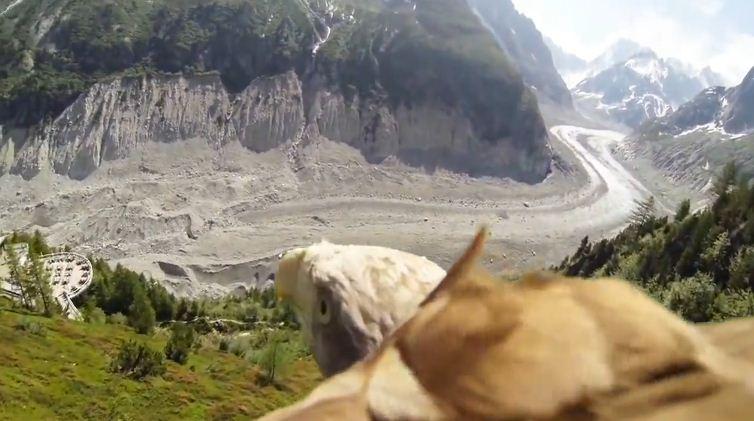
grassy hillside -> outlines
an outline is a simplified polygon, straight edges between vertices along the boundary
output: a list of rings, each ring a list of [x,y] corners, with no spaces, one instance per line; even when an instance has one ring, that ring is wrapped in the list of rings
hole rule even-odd
[[[257,417],[275,408],[291,403],[306,394],[321,378],[315,364],[309,357],[292,362],[289,374],[275,386],[258,386],[259,369],[251,363],[230,353],[220,352],[216,344],[206,338],[201,348],[190,356],[188,363],[182,366],[167,360],[167,372],[161,377],[154,377],[140,383],[108,371],[109,361],[123,342],[132,339],[148,343],[154,349],[162,351],[168,336],[163,330],[152,336],[137,335],[132,329],[124,326],[105,324],[97,325],[45,318],[11,311],[7,302],[0,302],[0,409],[0,419],[14,420],[25,419],[245,419]],[[18,326],[40,324],[43,334],[22,329]]]

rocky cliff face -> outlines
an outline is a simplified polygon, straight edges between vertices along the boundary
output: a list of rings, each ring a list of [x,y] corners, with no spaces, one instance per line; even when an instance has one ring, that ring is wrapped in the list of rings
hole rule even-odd
[[[28,177],[47,170],[79,179],[87,177],[105,161],[128,158],[148,142],[172,142],[200,138],[219,151],[230,142],[238,142],[248,149],[260,153],[288,143],[294,156],[298,143],[316,141],[319,135],[357,147],[370,162],[377,163],[392,155],[407,163],[432,170],[439,167],[476,175],[507,176],[527,182],[541,181],[549,171],[550,152],[545,128],[535,100],[513,65],[464,0],[414,0],[410,1],[280,0],[213,2],[191,6],[175,0],[157,0],[147,5],[119,1],[107,6],[89,0],[67,3],[45,1],[20,5],[0,26],[0,41],[14,33],[28,34],[30,23],[45,21],[45,32],[28,38],[28,43],[11,42],[7,55],[0,49],[0,70],[9,74],[8,82],[0,87],[0,123],[15,134],[0,140],[0,169]],[[130,16],[134,18],[125,40],[120,32]],[[15,59],[30,56],[31,73]]]
[[[96,84],[57,118],[34,131],[27,142],[16,152],[14,142],[7,140],[1,144],[4,166],[9,172],[30,178],[42,171],[50,171],[78,179],[85,178],[107,161],[128,158],[148,142],[174,142],[200,138],[218,151],[231,142],[238,142],[250,151],[261,152],[302,141],[315,141],[320,136],[348,144],[362,151],[369,162],[378,163],[389,157],[396,157],[406,163],[431,170],[439,168],[482,175],[506,175],[506,168],[524,169],[513,176],[535,180],[548,172],[550,156],[546,149],[537,154],[520,153],[510,141],[485,142],[476,135],[471,120],[459,111],[439,104],[393,107],[375,99],[346,98],[341,94],[324,89],[314,93],[307,114],[301,81],[294,71],[275,76],[259,78],[238,94],[229,94],[216,74],[198,77],[166,76],[123,78]]]
[[[731,133],[749,133],[754,131],[754,68],[752,68],[739,86],[732,89],[726,97],[727,101],[724,105],[722,112],[721,121],[723,122],[725,130]]]
[[[170,142],[199,137],[218,148],[235,134],[235,126],[226,124],[230,103],[222,83],[217,76],[205,76],[187,79],[179,76],[167,77],[122,78],[96,84],[53,121],[40,127],[33,133],[15,158],[10,171],[28,178],[46,169],[78,179],[84,178],[99,167],[103,160],[113,160],[128,157],[147,141]]]

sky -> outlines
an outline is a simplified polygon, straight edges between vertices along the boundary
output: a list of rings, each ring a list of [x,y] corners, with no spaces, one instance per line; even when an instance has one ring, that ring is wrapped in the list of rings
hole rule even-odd
[[[675,57],[691,64],[700,69],[708,65],[727,79],[730,84],[738,84],[754,65],[754,0],[512,0],[520,12],[531,18],[542,33],[552,39],[566,51],[588,60],[597,56],[612,43],[621,38],[626,38],[653,49],[662,57]]]

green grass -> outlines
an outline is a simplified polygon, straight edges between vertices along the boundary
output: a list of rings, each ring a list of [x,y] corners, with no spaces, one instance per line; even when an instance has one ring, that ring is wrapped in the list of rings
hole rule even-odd
[[[282,379],[277,386],[259,387],[257,379],[259,369],[244,359],[218,350],[215,344],[207,345],[191,355],[187,364],[183,366],[167,361],[167,373],[162,378],[151,378],[145,382],[132,381],[107,370],[111,355],[116,353],[121,343],[130,339],[145,341],[155,349],[162,350],[168,338],[167,332],[160,332],[150,337],[138,335],[128,327],[112,325],[94,325],[58,319],[50,319],[10,311],[0,303],[0,420],[55,419],[246,419],[258,417],[274,409],[291,403],[303,397],[321,378],[314,362],[309,357],[295,361],[288,377]],[[15,328],[24,321],[40,323],[45,329],[45,335],[37,335]]]

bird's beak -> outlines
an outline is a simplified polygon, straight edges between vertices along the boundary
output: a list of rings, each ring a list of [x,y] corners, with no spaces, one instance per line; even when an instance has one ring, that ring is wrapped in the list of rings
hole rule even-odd
[[[294,297],[299,269],[302,260],[305,254],[305,250],[301,249],[295,249],[284,254],[279,263],[278,269],[275,280],[276,295],[279,301],[291,301]]]

